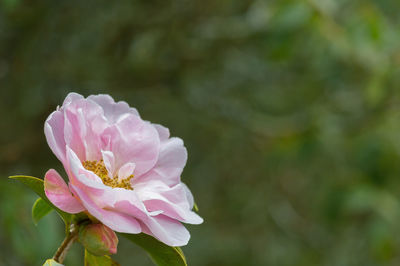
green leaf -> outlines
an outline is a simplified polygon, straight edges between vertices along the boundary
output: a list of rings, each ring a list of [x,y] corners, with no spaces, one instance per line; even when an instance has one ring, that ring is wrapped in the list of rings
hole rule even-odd
[[[195,212],[198,212],[199,210],[198,205],[194,202],[193,208]]]
[[[149,255],[156,265],[161,266],[188,266],[184,255],[182,251],[179,247],[172,247],[167,245],[148,235],[142,233],[140,234],[120,234],[136,244],[145,250],[146,250]]]
[[[44,266],[63,266],[63,264],[61,264],[52,259],[48,259],[43,265]]]
[[[35,225],[37,225],[40,219],[41,219],[53,210],[52,206],[51,206],[47,203],[43,199],[39,197],[35,202],[32,208],[32,217]]]
[[[84,266],[118,266],[119,264],[111,259],[109,256],[96,256],[92,254],[85,249],[85,259]]]
[[[19,176],[10,176],[9,178],[20,181],[22,183],[30,188],[38,195],[49,205],[53,208],[54,208],[64,221],[66,225],[69,225],[71,218],[71,214],[69,214],[59,209],[50,202],[46,196],[44,190],[44,184],[43,180],[35,177],[18,175]]]

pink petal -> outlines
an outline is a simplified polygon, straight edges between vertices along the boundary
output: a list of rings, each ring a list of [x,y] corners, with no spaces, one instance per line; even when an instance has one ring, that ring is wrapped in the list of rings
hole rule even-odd
[[[201,217],[191,210],[192,207],[188,201],[187,196],[187,191],[183,185],[179,184],[171,188],[165,184],[159,181],[151,181],[145,184],[142,183],[136,186],[135,187],[136,192],[141,201],[143,201],[144,205],[146,206],[147,210],[153,212],[162,211],[163,216],[164,215],[183,222],[193,224],[200,224],[204,221]]]
[[[168,245],[173,246],[181,246],[186,245],[190,237],[188,230],[179,222],[163,215],[158,215],[154,217],[149,214],[149,213],[141,211],[138,207],[131,202],[127,200],[122,200],[115,203],[115,210],[123,213],[133,215],[139,220],[142,227],[143,232],[153,236],[162,242]]]
[[[105,117],[106,117],[110,124],[112,124],[116,123],[122,119],[123,119],[126,114],[132,114],[138,116],[139,116],[139,114],[135,108],[129,107],[129,106],[126,102],[122,101],[116,103],[112,97],[108,95],[100,94],[102,95],[92,95],[88,97],[88,100],[92,100],[98,104],[103,108]]]
[[[92,215],[105,225],[113,230],[118,232],[136,234],[141,232],[141,227],[137,220],[133,217],[129,215],[122,213],[117,212],[110,210],[103,209],[96,205],[96,203],[87,195],[85,191],[80,188],[76,186],[72,185],[73,191],[78,195],[82,202],[82,203],[91,215]]]
[[[81,131],[85,130],[86,125],[85,124],[84,118],[80,117],[76,110],[71,109],[64,110],[64,138],[66,143],[77,155],[82,161],[86,161],[86,152],[84,143],[82,137],[83,137]]]
[[[115,177],[114,176],[115,166],[115,159],[113,153],[110,151],[103,151],[103,150],[101,151],[103,160],[106,168],[108,172],[108,176],[111,178]]]
[[[73,92],[72,92],[68,94],[65,99],[63,103],[63,106],[65,106],[77,100],[79,100],[85,98],[81,95],[77,93]]]
[[[95,203],[101,208],[105,206],[108,206],[109,202],[114,202],[115,200],[114,189],[108,186],[104,185],[101,179],[97,175],[92,172],[85,169],[82,164],[72,150],[67,146],[67,156],[68,168],[70,180],[70,184],[80,188],[88,194]]]
[[[134,163],[126,163],[119,169],[118,174],[118,180],[120,181],[128,177],[133,174],[134,170],[136,166],[136,164]]]
[[[162,215],[158,215],[147,220],[143,222],[142,228],[143,232],[153,236],[162,242],[170,246],[183,246],[187,244],[190,238],[190,234],[188,230],[178,221]]]
[[[194,203],[194,199],[192,194],[190,190],[185,183],[182,182],[180,183],[183,188],[184,188],[186,195],[186,197],[190,207],[190,209],[193,209]]]
[[[117,169],[121,167],[126,163],[133,162],[136,164],[135,175],[139,176],[148,171],[155,165],[158,157],[160,142],[157,131],[155,129],[151,124],[140,119],[140,117],[134,115],[130,115],[125,117],[116,124],[113,125],[106,129],[103,134],[110,136],[111,143],[110,147],[115,156]]]
[[[104,117],[102,108],[97,104],[95,102],[84,99],[79,99],[63,107],[65,123],[64,128],[64,135],[66,144],[77,154],[81,161],[90,160],[99,160],[101,157],[101,144],[102,146],[101,134],[107,126],[106,118]]]
[[[77,156],[73,150],[68,146],[66,146],[67,154],[67,171],[71,181],[75,186],[77,181],[87,187],[94,189],[101,190],[105,189],[106,187],[102,182],[102,180],[97,175],[90,171],[85,169]]]
[[[160,180],[170,186],[174,186],[180,182],[180,176],[186,163],[187,159],[187,150],[183,145],[183,141],[179,138],[174,137],[162,142],[160,146],[160,151],[158,160],[154,168],[144,175],[138,178],[134,179],[134,183],[138,183],[145,182],[152,180]]]
[[[58,159],[64,164],[65,162],[66,154],[65,145],[66,145],[64,137],[64,117],[62,111],[54,111],[46,120],[44,129],[45,133],[46,139],[51,149]]]
[[[62,178],[54,169],[50,169],[45,175],[44,183],[44,187],[45,193],[47,197],[55,206],[64,211],[70,213],[78,213],[84,211],[85,209],[79,201],[72,195],[65,182]]]
[[[161,141],[162,142],[168,140],[169,136],[170,138],[170,133],[169,129],[159,124],[152,124],[155,128],[157,131],[159,135],[159,137]]]

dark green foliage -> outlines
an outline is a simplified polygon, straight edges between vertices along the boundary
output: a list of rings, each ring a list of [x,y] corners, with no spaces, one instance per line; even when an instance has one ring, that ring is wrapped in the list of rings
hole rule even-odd
[[[32,208],[32,217],[35,225],[37,225],[39,221],[53,210],[54,210],[48,203],[41,198],[38,198],[35,202]]]
[[[141,233],[142,234],[118,234],[124,237],[142,248],[148,252],[148,254],[154,262],[156,264],[159,266],[187,266],[186,259],[182,251],[179,247],[171,247],[165,244],[160,242],[154,238],[145,234]]]

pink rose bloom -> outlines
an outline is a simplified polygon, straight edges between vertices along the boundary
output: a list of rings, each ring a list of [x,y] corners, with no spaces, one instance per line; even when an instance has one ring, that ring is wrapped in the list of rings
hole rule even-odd
[[[61,210],[70,213],[86,212],[114,231],[133,234],[142,232],[151,235],[170,246],[181,246],[187,244],[190,237],[189,231],[180,223],[199,224],[204,220],[193,211],[193,196],[185,184],[181,182],[180,177],[187,160],[187,152],[180,138],[171,137],[168,128],[142,120],[136,109],[129,107],[126,102],[116,102],[108,95],[97,95],[86,98],[76,93],[69,93],[62,106],[52,113],[45,122],[45,135],[51,149],[64,166],[69,179],[68,186],[54,169],[50,169],[45,176],[45,192],[50,201]]]

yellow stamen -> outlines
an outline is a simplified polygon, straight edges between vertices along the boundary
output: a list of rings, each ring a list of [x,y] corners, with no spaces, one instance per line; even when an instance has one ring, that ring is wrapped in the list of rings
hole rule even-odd
[[[118,176],[113,176],[115,177],[111,178],[108,176],[108,172],[102,159],[101,161],[84,161],[83,163],[83,167],[88,170],[91,171],[102,179],[102,182],[106,185],[114,188],[118,187],[120,188],[124,188],[129,190],[133,190],[132,185],[131,187],[130,181],[134,176],[135,175],[131,175],[124,179],[120,181],[118,181]]]

